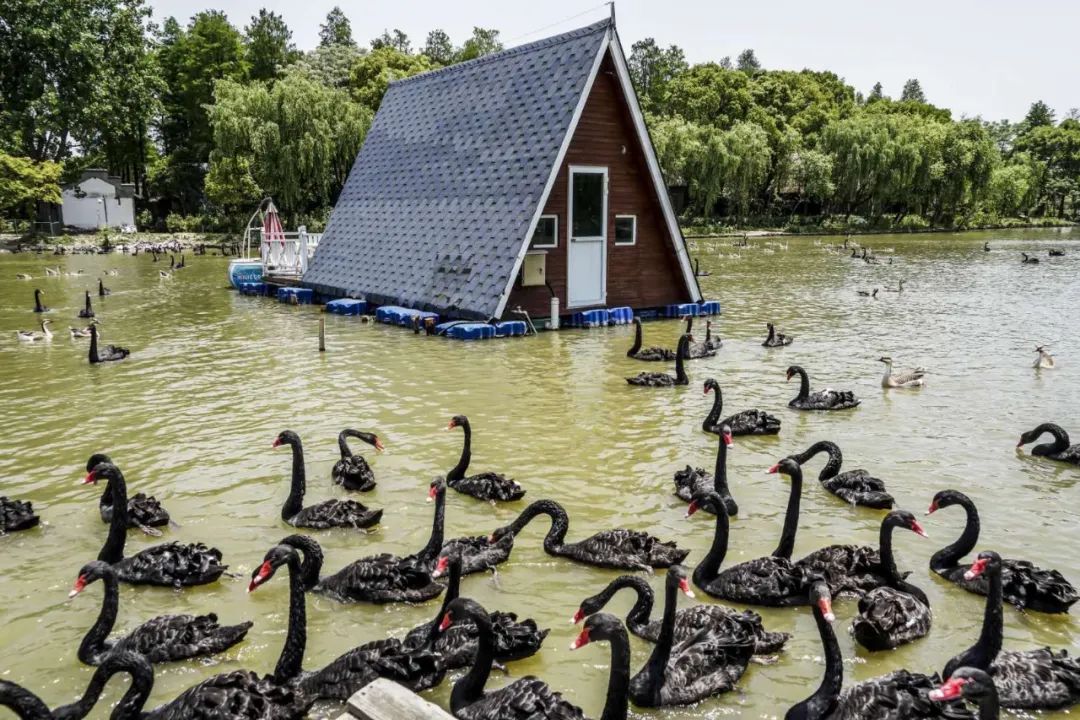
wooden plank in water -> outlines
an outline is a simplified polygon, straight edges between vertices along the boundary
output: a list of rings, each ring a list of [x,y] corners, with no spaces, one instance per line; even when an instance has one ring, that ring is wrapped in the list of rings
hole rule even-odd
[[[362,720],[454,720],[452,716],[440,708],[400,685],[384,678],[380,678],[366,686],[351,697],[348,702],[348,710],[352,717]],[[350,720],[344,717],[338,720]]]

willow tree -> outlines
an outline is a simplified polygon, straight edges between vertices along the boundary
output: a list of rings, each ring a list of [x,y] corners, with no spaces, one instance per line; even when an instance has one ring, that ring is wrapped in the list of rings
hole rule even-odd
[[[335,202],[370,125],[372,114],[368,109],[353,101],[345,91],[327,87],[291,70],[271,87],[261,83],[243,84],[232,81],[220,81],[215,88],[215,102],[209,110],[214,140],[208,189],[211,201],[224,205],[242,199],[257,186],[259,192],[272,195],[286,212],[294,215],[328,207]]]

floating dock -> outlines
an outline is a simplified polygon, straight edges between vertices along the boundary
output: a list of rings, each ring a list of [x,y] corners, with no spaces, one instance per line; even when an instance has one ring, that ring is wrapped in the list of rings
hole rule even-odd
[[[452,715],[395,682],[382,678],[378,678],[353,695],[347,703],[347,712],[339,717],[338,720],[454,720]]]

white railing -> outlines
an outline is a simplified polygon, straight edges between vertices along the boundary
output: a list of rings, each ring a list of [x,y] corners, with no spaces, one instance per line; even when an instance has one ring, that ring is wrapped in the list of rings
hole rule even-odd
[[[289,277],[300,278],[307,270],[309,261],[314,254],[322,235],[309,233],[302,227],[298,231],[284,233],[271,239],[265,239],[260,235],[260,253],[264,278],[279,277]]]

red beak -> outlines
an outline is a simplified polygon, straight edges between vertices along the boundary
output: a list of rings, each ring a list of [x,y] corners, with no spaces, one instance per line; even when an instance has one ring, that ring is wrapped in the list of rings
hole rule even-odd
[[[964,575],[965,580],[972,580],[979,577],[984,571],[989,561],[986,559],[976,559],[968,571]]]
[[[572,624],[576,624],[580,622],[585,618],[585,613],[583,609],[579,608],[575,613],[571,620]]]
[[[918,535],[928,539],[928,535],[922,526],[916,520],[912,520],[911,527],[910,529]]]
[[[820,598],[818,601],[818,606],[825,620],[831,623],[836,619],[832,609],[831,599],[827,598]]]
[[[788,380],[789,381],[793,375],[790,371],[786,373],[786,380]]]
[[[967,680],[962,678],[952,678],[943,684],[938,688],[933,690],[928,694],[930,699],[939,702],[943,702],[952,700],[962,696],[962,687],[966,684]]]
[[[704,386],[703,394],[707,395],[711,392],[711,388],[708,384]]]
[[[927,514],[932,514],[939,509],[938,503],[935,499],[930,505]]]
[[[374,441],[374,446],[377,451],[381,452],[385,450],[385,446],[377,436]]]
[[[452,420],[448,423],[447,428],[448,430],[456,427],[456,421]]]
[[[694,598],[695,594],[691,588],[687,579],[683,578],[679,580],[679,588],[687,597]]]
[[[590,633],[589,628],[584,627],[576,639],[570,644],[570,650],[575,650],[586,645],[590,642]]]
[[[723,433],[723,438],[725,445],[729,447],[733,445],[733,435],[729,432]]]
[[[264,561],[255,577],[253,577],[249,584],[248,592],[251,592],[266,581],[272,575],[272,567],[269,561]]]
[[[69,594],[69,598],[75,596],[83,591],[87,583],[84,575],[80,575],[77,579],[74,585],[72,590]]]
[[[432,573],[432,577],[440,577],[447,570],[449,563],[447,557],[444,556],[439,558],[436,567]]]
[[[85,477],[82,484],[96,484],[97,478],[95,471],[90,471]]]
[[[695,500],[690,503],[686,512],[686,517],[689,517],[696,513],[699,509],[699,506],[696,500]]]
[[[767,471],[767,473],[771,474],[775,474],[779,472],[779,464],[774,464],[774,465],[770,467]]]
[[[281,445],[281,441],[280,438],[275,438],[275,439],[272,444],[272,447],[275,448]]]
[[[1025,444],[1023,438],[1021,438],[1015,447],[1020,448]]]
[[[432,485],[429,489],[427,500],[429,502],[433,500],[437,497],[438,491],[438,486]]]
[[[439,631],[442,632],[449,628],[453,623],[452,614],[448,611],[444,616],[441,622],[439,627]]]

